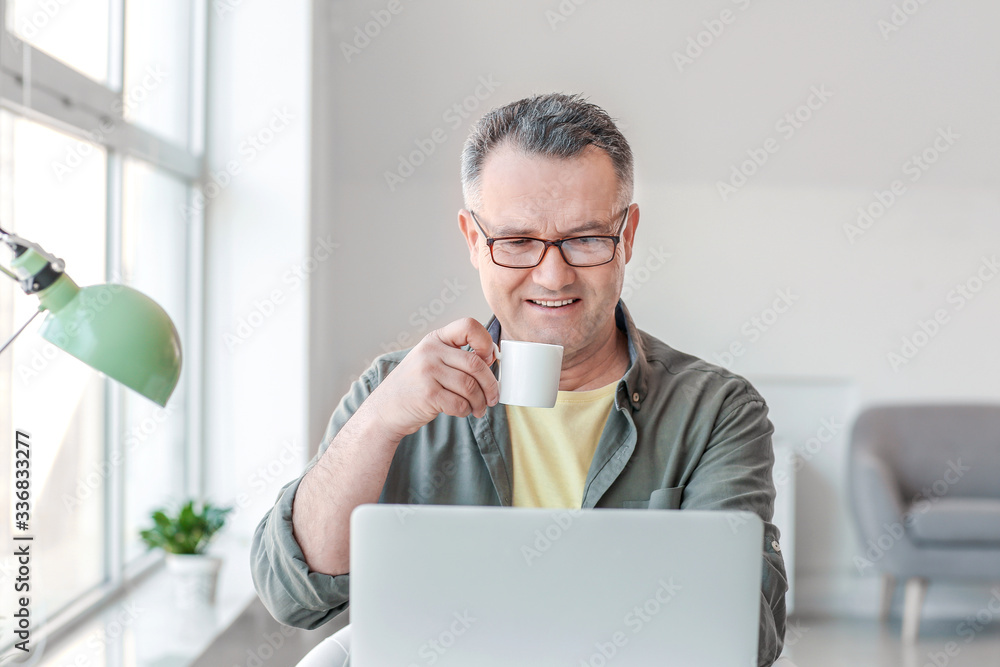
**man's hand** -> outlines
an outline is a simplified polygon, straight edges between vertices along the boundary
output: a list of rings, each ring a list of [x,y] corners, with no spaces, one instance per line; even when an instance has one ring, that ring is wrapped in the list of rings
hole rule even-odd
[[[493,341],[485,327],[475,319],[465,318],[451,323],[426,335],[372,393],[363,405],[373,410],[386,438],[397,441],[413,433],[442,413],[455,417],[484,416],[487,407],[498,403],[499,386],[489,366],[495,361]],[[469,344],[473,350],[467,351],[460,348]]]
[[[399,442],[442,413],[459,417],[484,414],[487,406],[498,403],[499,386],[488,366],[494,362],[494,345],[484,325],[472,319],[462,319],[428,334],[382,381],[345,423],[316,464],[303,478],[294,497],[292,514],[293,534],[311,571],[337,575],[349,572],[350,512],[360,504],[377,502]],[[474,351],[461,350],[463,345],[470,345]]]

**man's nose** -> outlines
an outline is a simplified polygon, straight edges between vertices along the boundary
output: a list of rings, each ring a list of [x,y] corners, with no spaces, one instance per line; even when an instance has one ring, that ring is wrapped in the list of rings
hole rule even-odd
[[[558,247],[550,246],[546,248],[541,261],[533,270],[532,278],[534,282],[552,292],[556,292],[575,281],[575,269],[566,263]]]

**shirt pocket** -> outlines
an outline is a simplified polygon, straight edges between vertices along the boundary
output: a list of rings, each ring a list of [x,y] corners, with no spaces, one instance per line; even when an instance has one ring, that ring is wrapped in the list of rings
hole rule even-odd
[[[623,508],[630,509],[662,509],[666,510],[679,509],[682,501],[684,486],[661,488],[653,491],[648,500],[631,500],[623,502]]]

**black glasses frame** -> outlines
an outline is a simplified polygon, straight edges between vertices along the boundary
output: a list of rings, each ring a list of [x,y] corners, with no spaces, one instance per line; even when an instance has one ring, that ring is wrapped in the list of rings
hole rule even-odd
[[[490,250],[491,260],[499,266],[507,268],[522,269],[536,268],[543,260],[549,248],[553,246],[557,247],[564,261],[570,266],[581,268],[586,268],[604,265],[614,260],[619,242],[627,219],[627,215],[630,209],[630,204],[622,214],[622,219],[616,235],[588,235],[569,237],[553,241],[539,238],[523,236],[491,237],[485,232],[474,211],[470,210],[473,220],[481,234],[483,235]],[[539,259],[535,264],[528,266],[503,264],[497,261],[493,254],[493,243],[499,240],[528,240],[542,242],[544,247]],[[575,264],[568,259],[562,247],[562,243],[583,238],[591,238],[612,239],[614,247],[611,257],[606,261],[594,264]]]

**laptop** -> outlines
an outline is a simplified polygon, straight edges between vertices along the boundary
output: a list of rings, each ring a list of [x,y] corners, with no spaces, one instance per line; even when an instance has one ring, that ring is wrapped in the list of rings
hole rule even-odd
[[[594,509],[581,510],[380,504],[358,506],[351,515],[351,663],[353,667],[535,667],[615,667],[661,665],[688,667],[749,667],[757,664],[763,525],[758,516],[746,512]]]

